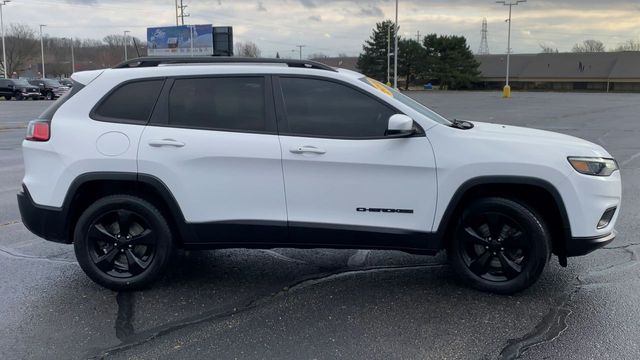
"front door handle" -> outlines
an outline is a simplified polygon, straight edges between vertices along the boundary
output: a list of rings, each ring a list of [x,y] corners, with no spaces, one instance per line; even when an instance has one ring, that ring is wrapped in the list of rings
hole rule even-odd
[[[308,153],[317,154],[321,155],[326,153],[326,151],[320,148],[318,148],[314,146],[297,146],[299,147],[294,147],[290,149],[290,152],[296,154],[301,154]]]
[[[162,147],[167,146],[180,148],[185,146],[185,143],[180,142],[173,139],[156,139],[154,140],[149,140],[148,144],[153,147]]]

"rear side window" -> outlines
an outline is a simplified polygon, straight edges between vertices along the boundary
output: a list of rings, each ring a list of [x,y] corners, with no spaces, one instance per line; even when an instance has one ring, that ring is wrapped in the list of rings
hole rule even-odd
[[[71,89],[60,97],[51,105],[40,115],[39,119],[51,121],[56,111],[67,101],[82,89],[85,86],[76,81],[72,81],[73,85]]]
[[[280,79],[289,132],[294,135],[335,138],[381,138],[385,136],[389,118],[397,112],[377,100],[357,90],[345,85],[330,81],[306,78],[290,78],[284,77]]]
[[[176,79],[170,93],[169,100],[169,125],[173,126],[216,130],[262,132],[266,131],[265,77],[238,77],[228,78],[216,77],[209,78]]]
[[[146,123],[150,116],[162,88],[164,81],[162,78],[157,80],[149,80],[130,82],[120,86],[108,95],[98,106],[95,110],[92,117],[98,120],[109,121],[137,122]]]

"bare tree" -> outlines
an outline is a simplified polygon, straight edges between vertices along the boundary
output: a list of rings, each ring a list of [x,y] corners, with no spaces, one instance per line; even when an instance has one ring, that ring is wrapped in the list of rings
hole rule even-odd
[[[629,40],[622,44],[621,44],[617,47],[615,51],[640,51],[640,41],[638,40]]]
[[[572,52],[577,53],[584,53],[601,52],[605,52],[606,48],[603,42],[597,40],[589,39],[591,40],[586,40],[581,43],[575,44],[572,49]]]
[[[325,54],[320,52],[315,52],[317,53],[312,53],[308,55],[308,58],[311,59],[325,59],[329,57]]]
[[[246,57],[257,58],[261,56],[261,51],[256,44],[250,41],[245,42],[237,42],[235,45],[235,55],[239,57]]]
[[[7,75],[22,71],[30,65],[29,61],[37,52],[37,42],[34,29],[24,24],[11,24],[5,38],[5,42],[7,61],[6,67]]]
[[[559,51],[558,49],[544,43],[539,43],[539,45],[541,49],[541,53],[559,53]]]

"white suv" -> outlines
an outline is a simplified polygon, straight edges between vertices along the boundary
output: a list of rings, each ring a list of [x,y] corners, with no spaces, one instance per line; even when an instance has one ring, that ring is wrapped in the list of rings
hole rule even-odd
[[[74,244],[77,259],[88,276],[105,287],[118,290],[145,287],[165,271],[176,248],[347,248],[392,249],[431,255],[445,249],[456,272],[470,285],[486,291],[509,294],[526,288],[537,280],[553,252],[566,267],[567,257],[584,255],[612,241],[621,198],[621,180],[616,161],[602,147],[580,139],[550,132],[489,123],[449,121],[399,92],[360,74],[308,61],[218,58],[138,58],[111,69],[75,73],[73,90],[51,106],[38,120],[31,121],[23,147],[26,172],[18,199],[24,224],[35,234],[49,240]]]

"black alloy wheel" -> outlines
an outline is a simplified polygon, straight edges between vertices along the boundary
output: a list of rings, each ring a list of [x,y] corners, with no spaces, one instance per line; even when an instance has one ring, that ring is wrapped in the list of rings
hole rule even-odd
[[[447,250],[452,266],[461,279],[471,286],[481,290],[503,294],[509,294],[521,291],[532,285],[540,276],[550,256],[550,237],[542,218],[524,204],[506,198],[481,198],[472,202],[463,210],[455,227]]]
[[[154,259],[156,246],[155,235],[146,222],[140,215],[128,210],[121,209],[108,212],[99,217],[91,226],[87,234],[87,240],[89,247],[89,254],[94,264],[102,271],[111,276],[121,278],[129,278],[138,275],[148,268]]]
[[[521,274],[531,252],[531,246],[527,234],[523,232],[523,227],[514,219],[502,213],[496,212],[486,212],[465,218],[463,224],[459,229],[457,235],[463,243],[459,250],[466,266],[476,275],[488,281],[507,281],[515,278]]]
[[[116,291],[141,289],[149,285],[161,275],[169,264],[174,252],[174,244],[171,230],[164,216],[154,205],[143,199],[129,195],[113,195],[98,200],[87,208],[78,219],[74,234],[74,249],[79,263],[86,274],[98,284]]]

